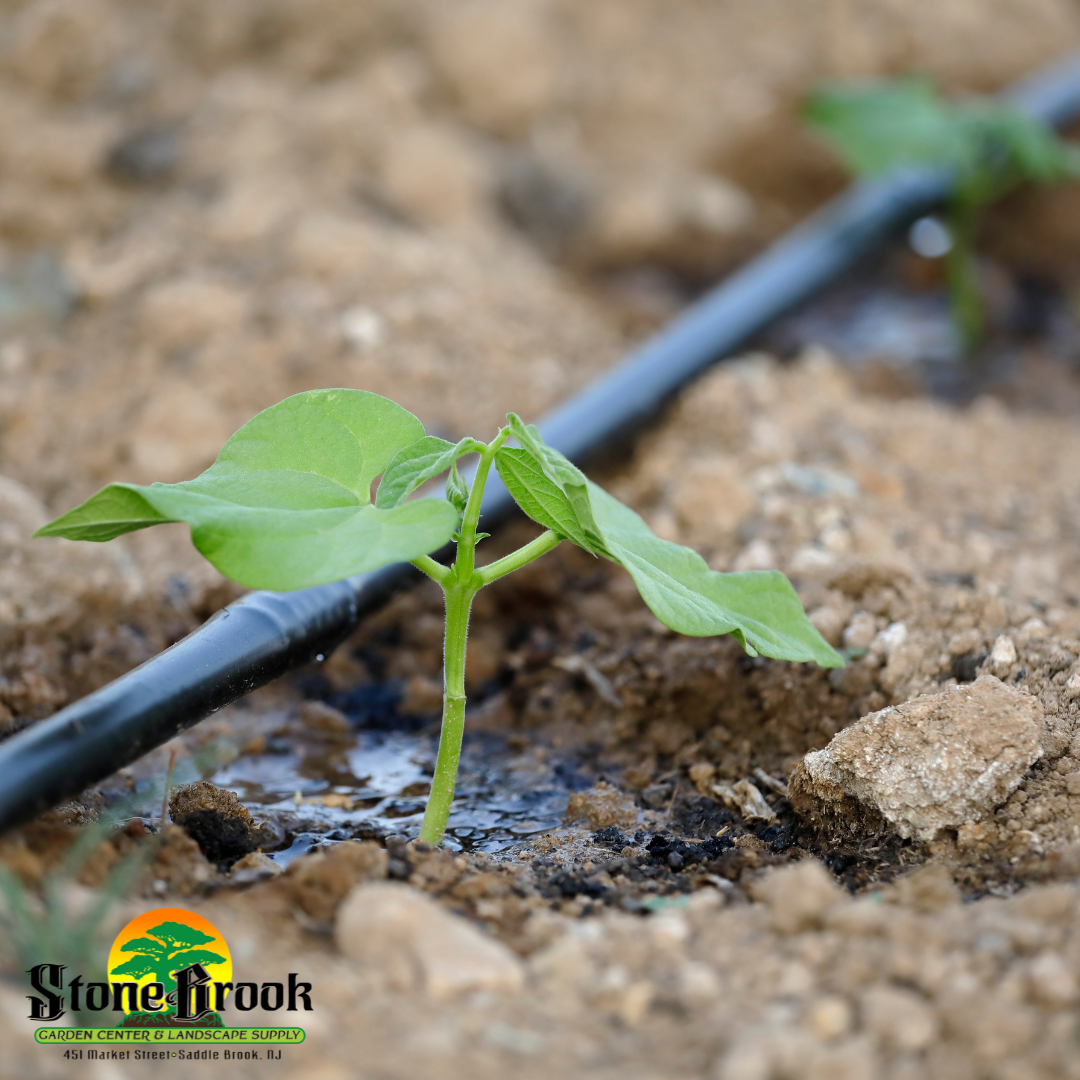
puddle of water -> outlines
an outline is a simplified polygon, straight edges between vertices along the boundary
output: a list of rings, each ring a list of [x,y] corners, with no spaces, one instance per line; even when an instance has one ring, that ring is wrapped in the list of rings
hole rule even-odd
[[[234,790],[256,818],[272,818],[286,829],[290,845],[270,855],[284,865],[319,843],[356,837],[417,836],[422,821],[437,745],[433,734],[360,730],[352,747],[323,758],[305,756],[298,746],[281,747],[287,752],[242,756],[220,769],[210,779],[216,785]],[[580,785],[577,777],[525,755],[509,752],[504,739],[484,732],[466,736],[453,808],[443,846],[455,850],[501,852],[528,837],[553,830],[560,826],[570,792]]]

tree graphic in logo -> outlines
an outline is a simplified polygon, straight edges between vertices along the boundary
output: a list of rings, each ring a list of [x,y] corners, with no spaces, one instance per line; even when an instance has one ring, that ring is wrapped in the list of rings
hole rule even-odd
[[[229,963],[228,958],[204,947],[218,939],[192,926],[173,921],[166,921],[142,931],[144,936],[134,937],[116,946],[120,952],[134,954],[130,958],[110,969],[110,976],[127,977],[137,982],[148,976],[165,987],[171,1004],[164,1014],[134,1014],[126,1023],[152,1020],[159,1023],[175,1013],[178,988],[176,974],[195,965],[210,966]],[[207,1022],[217,1025],[222,1021],[215,1012]]]
[[[136,980],[151,973],[155,980],[167,986],[172,982],[174,973],[193,964],[211,965],[225,963],[226,957],[201,947],[216,940],[193,927],[175,922],[165,922],[146,931],[147,937],[133,938],[120,946],[121,951],[136,953],[133,958],[110,970],[110,975],[128,976]]]

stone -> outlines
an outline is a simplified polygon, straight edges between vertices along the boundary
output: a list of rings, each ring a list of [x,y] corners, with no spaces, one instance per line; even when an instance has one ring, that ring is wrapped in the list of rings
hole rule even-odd
[[[388,882],[357,884],[341,906],[336,920],[336,942],[344,955],[355,962],[383,969],[397,985],[419,984],[431,997],[444,1000],[478,991],[505,994],[516,994],[523,986],[524,968],[517,956],[506,946],[482,932],[463,918],[449,913],[427,896],[403,884]]]
[[[321,701],[306,701],[300,707],[299,718],[308,729],[330,739],[339,740],[352,739],[352,727],[347,716],[339,710]]]
[[[1069,676],[1063,688],[1063,695],[1066,701],[1071,701],[1080,698],[1080,671]]]
[[[1000,635],[995,639],[990,656],[990,663],[994,670],[999,676],[1008,672],[1012,664],[1016,662],[1017,656],[1017,651],[1014,643],[1008,635]]]
[[[842,634],[843,645],[849,649],[868,649],[877,634],[875,617],[867,611],[857,611]]]
[[[834,737],[826,749],[808,753],[792,772],[789,788],[793,808],[820,826],[857,835],[892,833],[928,842],[942,831],[978,822],[1006,800],[1019,785],[1028,767],[1043,754],[1044,714],[1039,700],[988,675],[975,681],[869,714]]]
[[[196,345],[211,338],[235,333],[247,319],[247,297],[242,291],[225,282],[199,277],[191,277],[167,281],[150,289],[143,300],[139,326],[147,342],[165,351]]]
[[[107,171],[113,178],[127,182],[149,184],[171,178],[177,170],[180,162],[182,142],[180,130],[174,124],[154,124],[127,133],[109,150],[105,165]]]
[[[853,1025],[853,1017],[851,1007],[845,998],[836,994],[830,994],[812,1004],[805,1017],[806,1024],[815,1035],[824,1040],[835,1039],[847,1033]]]
[[[542,6],[529,0],[508,4],[495,0],[470,0],[445,7],[443,17],[435,21],[429,32],[428,44],[433,65],[465,119],[481,128],[502,135],[521,134],[533,120],[552,103],[558,76],[558,59],[551,28]]]
[[[421,224],[445,225],[467,219],[478,213],[486,193],[487,177],[482,166],[463,138],[451,129],[429,124],[411,126],[397,134],[385,147],[379,171],[381,196],[403,217]]]
[[[756,786],[748,780],[743,780],[731,785],[724,783],[713,783],[708,792],[715,798],[737,808],[744,819],[748,821],[776,821],[776,815]]]
[[[873,986],[862,994],[860,1008],[864,1026],[876,1035],[891,1050],[905,1052],[922,1050],[936,1038],[939,1032],[939,1022],[931,1005],[914,991],[890,986]]]
[[[841,644],[844,628],[844,614],[840,609],[830,606],[822,606],[811,611],[808,616],[812,624],[831,646],[837,647]],[[742,569],[737,565],[734,569]]]
[[[233,864],[228,877],[232,883],[237,885],[248,884],[276,876],[284,872],[284,868],[261,850],[246,855]]]

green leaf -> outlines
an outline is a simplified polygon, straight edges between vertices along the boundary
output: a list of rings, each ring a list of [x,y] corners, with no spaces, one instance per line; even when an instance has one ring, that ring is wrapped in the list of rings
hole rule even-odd
[[[976,154],[980,155],[987,170],[994,173],[1002,189],[1020,181],[1048,184],[1063,181],[1080,174],[1080,153],[1075,146],[1062,140],[1045,125],[1001,103],[977,100],[956,106],[958,116],[966,128]]]
[[[823,86],[809,96],[804,106],[804,117],[826,139],[848,167],[857,174],[872,174],[902,165],[925,163],[957,166],[963,162],[967,148],[956,140],[956,125],[945,109],[932,84],[922,78],[897,81],[840,83]]]
[[[700,555],[688,548],[657,538],[638,515],[593,483],[588,484],[596,521],[604,536],[608,557],[628,570],[647,605],[662,623],[677,631],[694,637],[733,633],[753,656],[757,652],[776,659],[817,662],[822,667],[842,667],[844,662],[809,621],[789,580],[779,571],[722,573],[710,570]]]
[[[225,575],[247,587],[287,591],[330,582],[435,551],[449,540],[458,522],[454,508],[442,499],[421,499],[386,510],[370,506],[370,485],[400,450],[424,437],[420,421],[398,405],[375,394],[354,390],[317,390],[293,396],[257,415],[228,441],[213,466],[196,479],[175,484],[112,484],[34,534],[100,541],[166,521],[188,522],[196,548]]]
[[[545,443],[535,425],[525,425],[515,413],[508,413],[510,432],[518,442],[522,451],[530,458],[537,468],[527,470],[511,465],[510,469],[519,487],[527,485],[534,504],[539,500],[543,509],[553,512],[558,502],[558,515],[570,531],[551,525],[547,526],[594,554],[601,554],[605,543],[594,519],[585,475],[562,454]],[[523,460],[510,448],[502,447],[496,454],[497,467],[506,484],[500,459],[518,461]],[[561,499],[554,499],[552,489],[561,495]]]
[[[456,463],[451,465],[449,476],[446,482],[445,494],[447,499],[454,507],[459,515],[463,515],[466,509],[469,495],[469,488],[458,470]]]
[[[474,439],[466,438],[454,444],[440,438],[426,436],[399,450],[387,467],[377,490],[375,505],[381,509],[387,509],[401,505],[417,487],[448,469],[464,454],[482,451],[486,447]]]
[[[545,474],[535,457],[526,450],[503,446],[496,452],[495,461],[498,474],[514,499],[528,517],[593,554],[604,554],[603,541],[599,536],[590,506],[588,516],[592,526],[592,532],[583,528],[579,516],[562,489]]]
[[[1051,183],[1077,175],[1078,150],[1058,138],[1047,126],[1002,102],[989,99],[946,100],[927,79],[913,78],[905,80],[837,83],[821,87],[806,100],[803,115],[855,174],[868,175],[903,165],[928,164],[956,170],[958,193],[980,203],[1000,196],[1019,181]]]

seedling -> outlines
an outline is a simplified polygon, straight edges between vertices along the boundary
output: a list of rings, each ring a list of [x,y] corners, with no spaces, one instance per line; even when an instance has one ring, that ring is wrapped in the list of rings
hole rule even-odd
[[[196,548],[221,572],[245,587],[286,591],[333,582],[406,559],[443,588],[445,599],[443,730],[420,838],[434,845],[442,841],[453,799],[465,718],[465,653],[471,603],[477,591],[547,553],[566,540],[626,568],[655,616],[672,630],[697,637],[732,633],[749,654],[834,667],[844,663],[808,620],[793,587],[778,570],[719,574],[692,550],[657,538],[638,515],[607,494],[514,414],[489,444],[470,438],[454,443],[426,435],[418,418],[385,397],[361,390],[327,389],[297,394],[258,414],[228,440],[214,464],[196,479],[175,484],[110,484],[81,505],[40,529],[36,535],[101,541],[164,522],[187,522]],[[483,567],[476,564],[482,495],[493,464],[520,508],[545,531],[520,549]],[[449,470],[444,497],[408,498],[419,486]],[[479,454],[471,484],[458,468],[459,458]],[[453,540],[456,558],[448,567],[430,557]],[[370,489],[381,474],[373,502]]]
[[[941,97],[932,83],[922,77],[903,80],[830,85],[820,89],[808,99],[804,111],[807,121],[830,145],[854,175],[869,176],[902,166],[927,165],[952,170],[954,181],[945,211],[952,244],[945,253],[945,270],[954,321],[965,350],[971,351],[983,336],[984,316],[975,257],[975,235],[982,210],[1023,182],[1057,183],[1080,174],[1080,153],[1045,126],[1001,101],[979,97],[951,102]]]

